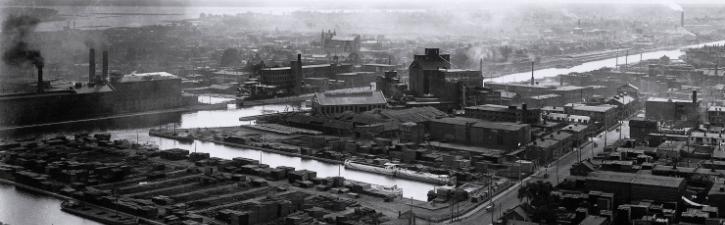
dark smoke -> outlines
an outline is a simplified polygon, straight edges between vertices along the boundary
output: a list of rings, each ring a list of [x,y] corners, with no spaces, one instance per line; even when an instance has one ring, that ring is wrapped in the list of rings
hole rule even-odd
[[[32,32],[40,21],[40,20],[34,17],[26,15],[10,15],[3,21],[2,26],[3,36],[9,41],[5,46],[2,59],[5,64],[13,66],[21,66],[29,64],[33,64],[37,67],[42,67],[44,63],[43,58],[39,50],[31,49],[27,41],[28,34]]]

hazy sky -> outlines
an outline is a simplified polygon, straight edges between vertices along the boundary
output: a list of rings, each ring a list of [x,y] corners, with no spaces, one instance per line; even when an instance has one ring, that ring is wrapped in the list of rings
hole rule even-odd
[[[54,5],[62,4],[85,5],[105,5],[112,4],[135,5],[202,5],[206,6],[213,5],[251,6],[256,7],[265,6],[282,7],[286,6],[299,7],[397,7],[423,8],[430,6],[461,5],[494,6],[520,4],[572,3],[591,3],[600,4],[604,3],[615,4],[721,4],[725,4],[725,0],[0,0],[0,4],[19,4],[26,5],[30,4],[43,5],[49,4]]]

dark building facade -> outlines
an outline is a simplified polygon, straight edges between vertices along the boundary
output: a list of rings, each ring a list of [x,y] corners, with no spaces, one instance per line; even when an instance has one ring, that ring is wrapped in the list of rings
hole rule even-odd
[[[79,84],[62,90],[56,89],[47,90],[42,93],[19,94],[0,96],[0,126],[6,126],[32,124],[71,120],[125,113],[129,113],[181,107],[182,103],[181,79],[176,76],[163,72],[161,73],[132,74],[116,79],[112,78],[110,83],[101,82],[86,84]]]
[[[425,48],[425,54],[421,55],[415,55],[414,60],[409,67],[409,88],[412,93],[417,96],[422,96],[429,93],[430,89],[430,75],[425,75],[426,71],[437,71],[440,69],[446,69],[451,68],[450,58],[450,54],[440,54],[439,49],[435,48]]]
[[[474,118],[491,121],[518,122],[531,124],[540,122],[541,110],[537,108],[528,108],[526,104],[520,105],[522,107],[487,104],[485,105],[471,106],[464,108],[466,117]]]
[[[296,61],[291,61],[289,67],[264,68],[259,71],[260,82],[265,85],[271,85],[290,94],[300,94],[304,92],[304,78],[325,78],[334,79],[336,74],[352,72],[353,68],[352,64],[340,64],[334,63],[330,64],[302,65],[301,55],[299,53]]]
[[[465,106],[470,96],[483,87],[483,79],[480,71],[455,69],[451,69],[450,54],[440,54],[439,49],[433,48],[427,48],[424,55],[415,55],[414,60],[409,67],[409,91],[416,97],[424,97],[432,101],[441,102],[445,102],[461,106]]]
[[[626,203],[636,200],[642,200],[646,199],[663,202],[678,202],[685,190],[686,184],[684,178],[650,175],[652,174],[639,174],[615,172],[603,171],[596,171],[588,174],[586,178],[586,188],[590,190],[614,193],[615,205]]]
[[[669,99],[661,98],[649,98],[646,103],[646,111],[645,118],[649,120],[660,121],[671,121],[692,122],[696,122],[700,120],[699,111],[699,102],[695,93],[693,93],[692,100]]]
[[[527,143],[531,140],[531,126],[527,124],[523,124],[506,122],[494,122],[462,117],[445,117],[432,120],[429,123],[428,129],[431,139],[436,140],[476,146],[511,151]]]

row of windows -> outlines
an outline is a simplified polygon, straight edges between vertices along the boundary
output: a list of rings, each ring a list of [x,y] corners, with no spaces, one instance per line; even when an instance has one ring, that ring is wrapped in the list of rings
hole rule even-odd
[[[325,114],[330,114],[341,113],[346,111],[361,112],[384,107],[384,105],[349,105],[347,106],[324,106],[320,107],[319,112]]]

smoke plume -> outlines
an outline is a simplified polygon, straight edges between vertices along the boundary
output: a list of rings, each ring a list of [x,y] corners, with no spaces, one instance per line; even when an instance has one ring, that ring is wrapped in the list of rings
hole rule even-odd
[[[8,41],[4,44],[2,59],[5,64],[12,66],[25,66],[31,64],[37,67],[42,67],[44,63],[43,58],[39,50],[32,49],[28,43],[28,34],[32,33],[40,20],[34,17],[26,15],[10,15],[2,22],[2,30],[4,39]]]
[[[670,1],[671,2],[665,2],[664,5],[666,5],[668,7],[672,10],[680,12],[683,11],[683,7],[678,4],[674,2]]]

